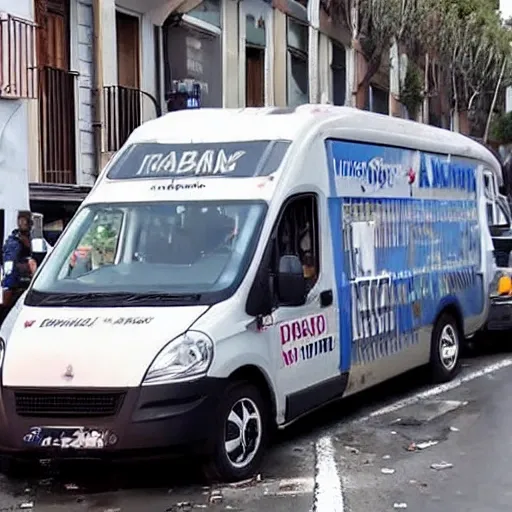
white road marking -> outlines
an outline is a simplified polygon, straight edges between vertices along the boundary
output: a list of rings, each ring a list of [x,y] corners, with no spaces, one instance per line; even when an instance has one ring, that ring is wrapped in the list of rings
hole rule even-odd
[[[381,416],[396,411],[425,399],[438,395],[456,388],[465,383],[500,370],[504,368],[512,366],[512,358],[507,358],[457,378],[447,383],[440,385],[434,387],[402,399],[390,405],[380,408],[367,415],[356,421],[363,422],[375,417]]]
[[[340,475],[339,477],[335,459],[335,451],[331,437],[325,436],[318,440],[315,445],[316,455],[316,476],[313,512],[344,512],[344,503]]]

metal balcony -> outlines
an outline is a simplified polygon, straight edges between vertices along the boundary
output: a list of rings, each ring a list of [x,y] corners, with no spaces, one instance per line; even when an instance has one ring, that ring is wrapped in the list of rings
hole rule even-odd
[[[40,115],[40,145],[42,176],[42,183],[65,184],[76,184],[76,159],[75,104],[75,84],[77,73],[45,66],[40,72],[40,95],[39,99]]]
[[[161,116],[161,109],[156,99],[148,93],[139,89],[117,85],[103,86],[103,152],[114,152],[119,150],[125,142],[132,131],[136,128],[141,125],[143,121],[155,118]]]

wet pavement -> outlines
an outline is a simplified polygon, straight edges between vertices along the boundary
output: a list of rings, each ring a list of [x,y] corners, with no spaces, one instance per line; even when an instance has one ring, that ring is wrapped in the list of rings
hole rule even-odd
[[[512,366],[481,377],[437,396],[389,413],[347,425],[333,436],[339,473],[343,482],[344,495],[348,510],[382,512],[400,509],[425,512],[463,511],[480,512],[512,511],[511,469],[512,465],[512,445],[510,433],[512,426]]]
[[[323,509],[317,495],[322,486],[333,486],[333,481],[321,481],[315,444],[319,438],[329,439],[334,449],[334,459],[343,494],[343,503],[336,510],[356,512],[377,512],[401,509],[425,512],[466,511],[478,512],[512,510],[512,491],[510,473],[512,457],[512,360],[507,352],[498,353],[494,352],[464,360],[463,378],[474,379],[436,390],[431,397],[423,373],[415,372],[362,395],[333,405],[281,434],[269,454],[258,478],[235,485],[207,486],[192,460],[107,465],[94,463],[48,466],[15,481],[0,475],[0,511],[29,510],[44,512],[130,512],[134,511],[175,512],[206,510],[217,512],[228,510],[243,512],[336,512],[333,508]],[[494,372],[493,366],[505,363],[511,365]],[[472,378],[481,368],[489,373]]]

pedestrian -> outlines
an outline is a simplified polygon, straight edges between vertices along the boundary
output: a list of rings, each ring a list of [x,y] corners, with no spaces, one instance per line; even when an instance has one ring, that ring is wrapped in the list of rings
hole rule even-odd
[[[32,216],[31,211],[19,211],[17,221],[17,229],[14,229],[5,242],[3,248],[3,278],[1,283],[2,287],[2,306],[0,314],[0,322],[3,322],[10,310],[29,285],[32,277],[37,269],[37,264],[32,254],[31,244]]]

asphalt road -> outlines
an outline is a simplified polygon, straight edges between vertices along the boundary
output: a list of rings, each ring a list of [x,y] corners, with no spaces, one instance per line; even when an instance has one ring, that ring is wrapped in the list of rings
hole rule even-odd
[[[79,464],[43,467],[21,480],[10,480],[0,475],[0,511],[29,510],[44,512],[129,512],[136,511],[159,512],[212,511],[273,512],[376,512],[403,509],[425,512],[466,511],[478,512],[512,510],[509,463],[512,458],[512,444],[509,440],[512,427],[512,355],[494,351],[465,360],[461,378],[450,389],[429,387],[420,372],[415,372],[357,397],[333,405],[282,434],[271,450],[258,478],[242,484],[212,487],[205,485],[192,460],[115,465]],[[324,464],[318,445],[326,441],[331,445],[333,456]],[[430,465],[445,462],[453,466],[444,469],[432,469]],[[424,448],[421,443],[430,441],[437,443]],[[333,507],[328,501],[334,496]]]
[[[466,383],[456,388],[405,407],[364,421],[346,425],[333,436],[339,473],[342,479],[346,509],[355,512],[369,510],[380,512],[403,509],[425,512],[444,512],[450,510],[461,512],[503,512],[512,510],[511,466],[512,456],[511,430],[512,426],[512,367],[510,366]]]

